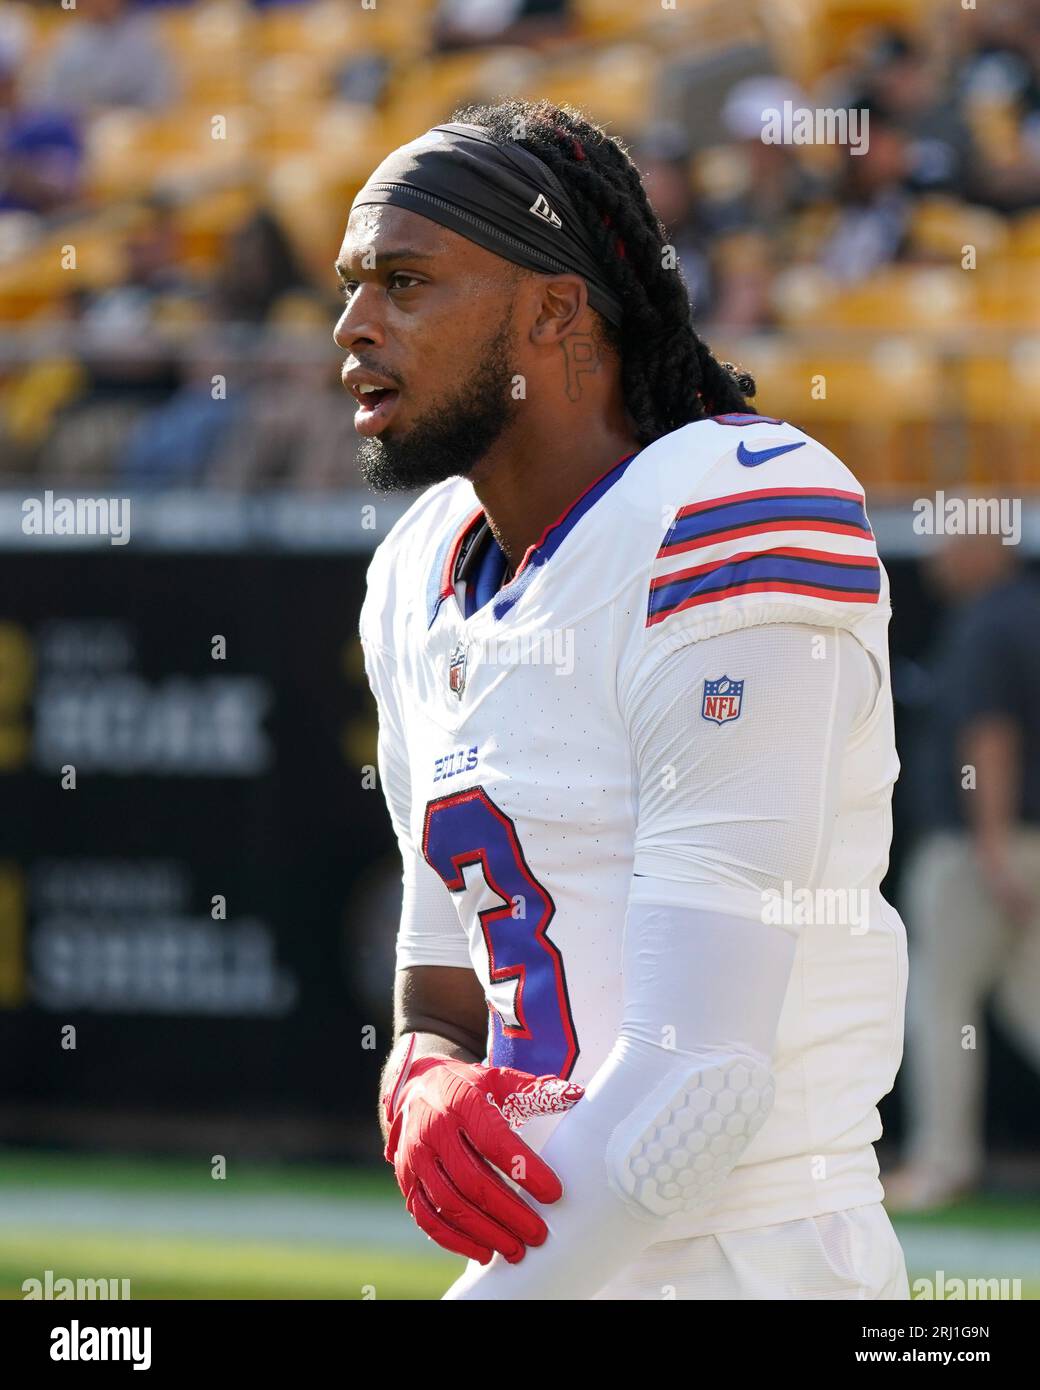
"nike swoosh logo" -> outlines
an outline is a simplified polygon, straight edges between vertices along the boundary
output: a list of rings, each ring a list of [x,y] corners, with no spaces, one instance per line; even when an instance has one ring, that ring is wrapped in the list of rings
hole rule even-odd
[[[757,451],[750,451],[741,440],[737,449],[737,456],[739,463],[747,467],[755,467],[781,455],[804,446],[805,441],[783,445]]]

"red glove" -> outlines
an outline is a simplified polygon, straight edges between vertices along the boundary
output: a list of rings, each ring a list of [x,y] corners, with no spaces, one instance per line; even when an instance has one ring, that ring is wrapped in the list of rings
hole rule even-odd
[[[497,1250],[512,1264],[522,1260],[527,1245],[542,1245],[549,1231],[543,1219],[492,1171],[492,1163],[539,1202],[554,1203],[563,1194],[559,1178],[537,1154],[519,1139],[514,1131],[532,1115],[567,1111],[583,1096],[583,1088],[552,1075],[536,1077],[514,1069],[492,1067],[431,1054],[412,1060],[414,1037],[399,1071],[386,1087],[382,1099],[390,1130],[384,1156],[392,1163],[409,1212],[425,1233],[445,1249],[487,1265]]]

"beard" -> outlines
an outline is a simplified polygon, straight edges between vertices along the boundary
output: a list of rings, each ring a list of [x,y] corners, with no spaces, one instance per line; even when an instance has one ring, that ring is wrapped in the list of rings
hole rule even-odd
[[[515,371],[511,362],[512,312],[476,356],[479,365],[456,395],[438,404],[399,438],[376,436],[362,439],[356,456],[358,468],[365,482],[377,492],[386,493],[427,487],[455,476],[466,476],[479,462],[513,420],[517,404],[510,392]]]

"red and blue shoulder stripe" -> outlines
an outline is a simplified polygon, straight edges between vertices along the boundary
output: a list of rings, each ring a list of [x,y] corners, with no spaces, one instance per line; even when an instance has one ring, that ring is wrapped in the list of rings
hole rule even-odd
[[[875,541],[860,493],[819,487],[778,487],[722,496],[689,504],[678,511],[653,563],[646,623],[652,627],[678,612],[751,594],[795,595],[832,602],[869,604],[878,602],[881,580]]]

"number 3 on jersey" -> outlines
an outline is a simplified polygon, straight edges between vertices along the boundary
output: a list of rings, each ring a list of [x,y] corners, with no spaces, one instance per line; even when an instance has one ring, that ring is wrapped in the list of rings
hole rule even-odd
[[[556,909],[551,896],[530,871],[511,820],[479,787],[431,801],[426,808],[422,854],[452,893],[471,891],[500,900],[478,912],[488,956],[489,1001],[491,1012],[488,1060],[494,1066],[510,1066],[535,1075],[550,1073],[568,1078],[579,1052],[569,1005],[562,957],[545,933]],[[467,886],[464,868],[479,865],[482,882],[472,874]]]

